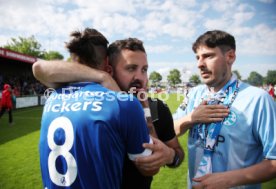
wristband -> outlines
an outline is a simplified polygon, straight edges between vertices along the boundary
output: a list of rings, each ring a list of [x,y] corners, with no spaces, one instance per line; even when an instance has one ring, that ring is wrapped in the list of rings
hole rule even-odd
[[[175,155],[172,163],[171,164],[167,164],[168,167],[173,168],[178,167],[180,164],[180,159],[177,152],[175,150]]]
[[[150,108],[146,107],[148,108],[144,108],[144,114],[146,118],[151,117],[151,115]]]

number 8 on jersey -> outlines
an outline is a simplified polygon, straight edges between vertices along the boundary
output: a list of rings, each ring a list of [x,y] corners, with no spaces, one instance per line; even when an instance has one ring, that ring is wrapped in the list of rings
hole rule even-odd
[[[52,121],[49,127],[48,132],[47,139],[49,147],[51,151],[48,158],[48,162],[49,174],[52,181],[54,183],[59,186],[70,186],[75,180],[77,176],[77,166],[76,161],[72,154],[68,151],[72,148],[74,140],[74,134],[73,127],[71,122],[68,118],[64,117],[58,117]],[[65,160],[67,164],[67,170],[65,174],[60,174],[57,169],[56,166],[56,161],[59,156],[62,156]],[[54,136],[55,132],[59,129],[63,130],[65,135],[64,140],[65,140],[63,144],[61,145],[56,144],[54,140]]]

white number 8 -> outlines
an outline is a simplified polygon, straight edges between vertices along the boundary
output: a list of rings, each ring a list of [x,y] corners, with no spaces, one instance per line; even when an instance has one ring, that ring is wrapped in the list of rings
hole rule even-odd
[[[48,162],[49,174],[52,181],[54,183],[59,186],[69,186],[75,181],[77,174],[77,166],[76,161],[72,154],[68,151],[72,148],[74,139],[73,127],[71,122],[68,118],[64,117],[61,117],[54,119],[51,123],[48,129],[48,133],[47,138],[49,147],[52,151],[50,153],[48,158]],[[67,170],[65,174],[60,174],[57,170],[55,165],[57,157],[62,155],[65,159],[67,164]],[[65,134],[65,139],[64,144],[60,145],[56,144],[54,140],[54,135],[55,131],[59,128],[61,128],[64,130]]]

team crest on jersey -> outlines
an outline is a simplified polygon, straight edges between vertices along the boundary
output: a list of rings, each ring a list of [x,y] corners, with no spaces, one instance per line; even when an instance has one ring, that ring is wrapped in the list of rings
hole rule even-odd
[[[230,113],[223,123],[223,125],[228,126],[235,126],[235,125],[237,121],[237,116],[235,112],[234,111],[230,111]]]

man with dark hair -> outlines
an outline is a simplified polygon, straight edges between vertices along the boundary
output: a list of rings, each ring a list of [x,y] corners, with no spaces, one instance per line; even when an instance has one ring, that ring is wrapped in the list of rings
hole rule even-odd
[[[69,42],[65,44],[70,53],[72,59],[81,64],[84,64],[90,67],[95,68],[101,68],[103,61],[105,61],[107,54],[107,50],[108,42],[106,38],[100,33],[96,30],[94,29],[86,28],[82,33],[78,31],[72,33],[70,36],[74,38]]]
[[[121,186],[122,172],[125,155],[127,154],[130,159],[134,161],[137,157],[150,155],[151,151],[142,147],[143,143],[151,143],[152,141],[149,135],[142,107],[138,100],[133,96],[108,90],[99,84],[91,82],[82,82],[70,84],[58,89],[50,95],[46,102],[43,112],[42,118],[39,149],[40,149],[40,163],[44,188],[63,188],[86,189],[90,188],[105,189],[119,189]],[[74,38],[66,45],[75,63],[64,63],[65,67],[71,64],[79,65],[83,64],[95,69],[103,70],[107,64],[107,46],[108,42],[104,36],[96,30],[92,29],[86,29],[82,32],[74,32],[70,35]],[[36,62],[33,66],[33,70],[40,70],[40,65]]]
[[[149,104],[150,109],[145,108],[146,117],[151,116],[154,127],[148,121],[148,126],[150,130],[150,134],[159,138],[160,140],[153,138],[154,144],[144,144],[144,146],[152,150],[153,154],[142,159],[138,158],[135,162],[137,166],[125,156],[125,161],[123,174],[122,189],[136,188],[139,189],[149,189],[152,181],[152,175],[158,172],[159,168],[164,165],[168,165],[170,167],[178,167],[184,158],[184,153],[176,137],[173,126],[173,120],[169,109],[162,101],[155,99],[149,99],[148,102],[147,99],[141,100],[142,106]],[[133,93],[138,96],[146,92],[148,79],[147,74],[148,67],[147,56],[142,41],[135,38],[127,38],[129,39],[118,40],[111,44],[108,48],[109,65],[107,70],[111,73],[119,86],[121,90]],[[72,75],[67,77],[68,74],[53,68],[54,64],[61,65],[60,61],[54,62],[49,61],[48,64],[39,63],[43,69],[37,73],[43,77],[48,78],[48,82],[52,83],[52,84],[58,81],[63,82],[68,82],[74,80],[89,80],[106,83],[105,86],[115,88],[112,79],[97,70],[88,69],[81,65],[74,65]],[[50,75],[55,75],[55,78],[49,78]],[[108,84],[110,79],[112,85]],[[66,77],[66,81],[64,80],[64,76]]]
[[[189,169],[188,188],[200,189],[203,188],[222,188],[253,189],[261,188],[260,183],[276,177],[276,105],[266,92],[258,88],[249,85],[238,80],[236,76],[232,74],[231,68],[236,58],[234,37],[228,33],[223,31],[215,30],[206,32],[197,39],[193,45],[193,51],[195,52],[201,77],[205,85],[201,85],[194,88],[189,93],[186,106],[179,108],[174,116],[175,120],[175,129],[178,134],[183,134],[189,129],[188,145],[189,159]],[[229,109],[229,115],[222,119],[227,112],[221,106],[220,111],[214,112],[213,107],[217,107],[222,105]],[[205,121],[201,121],[202,115],[210,117]],[[206,111],[202,114],[204,107]]]
[[[114,42],[109,46],[108,50],[109,64],[111,65],[113,72],[113,77],[118,84],[121,90],[126,91],[132,90],[135,94],[139,96],[139,92],[146,92],[148,80],[147,73],[148,67],[146,51],[144,50],[143,42],[135,38],[127,38],[129,39],[118,40]],[[154,155],[147,157],[150,159],[139,159],[135,162],[145,169],[159,169],[163,165],[168,165],[171,167],[176,167],[180,165],[184,157],[183,149],[180,146],[175,134],[173,126],[173,120],[169,108],[161,101],[157,99],[153,99],[149,98],[149,104],[153,122],[154,128],[149,130],[155,130],[155,135],[169,147],[171,152],[164,152]],[[143,176],[137,169],[131,161],[126,156],[124,167],[123,183],[122,188],[126,189],[130,188],[135,189],[149,189],[152,181],[152,176]],[[144,146],[146,147],[150,147],[154,152],[155,146]],[[156,155],[162,156],[163,153],[163,160]]]

